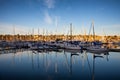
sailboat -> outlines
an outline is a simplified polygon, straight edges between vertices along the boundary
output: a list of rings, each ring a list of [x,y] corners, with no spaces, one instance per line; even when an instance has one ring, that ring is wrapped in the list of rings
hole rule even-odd
[[[106,48],[96,45],[95,46],[91,46],[87,48],[88,51],[93,52],[106,52],[110,51]]]
[[[89,51],[96,52],[108,52],[109,51],[106,47],[102,47],[101,45],[92,44],[94,45],[87,47],[88,52]],[[95,41],[95,34],[94,27],[94,23],[92,21],[93,34],[93,41]]]
[[[80,45],[77,45],[73,43],[72,38],[72,22],[70,25],[70,41],[68,41],[64,43],[64,47],[65,49],[76,50],[81,50],[82,49]]]

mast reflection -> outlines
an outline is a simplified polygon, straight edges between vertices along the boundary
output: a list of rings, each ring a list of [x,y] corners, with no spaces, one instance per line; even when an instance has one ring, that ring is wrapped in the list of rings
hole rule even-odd
[[[66,59],[67,68],[68,68],[70,74],[72,75],[72,68],[73,56],[79,56],[78,52],[79,54],[80,52],[80,50],[64,50],[64,54]],[[68,64],[68,59],[66,53],[66,52],[70,53],[70,64]]]
[[[100,53],[97,54],[97,53],[92,53],[92,58],[93,58],[92,80],[95,80],[95,60],[96,58],[104,58],[104,56],[103,55],[106,55],[106,58],[108,62],[108,55],[110,54],[108,52],[105,52],[100,54]],[[104,54],[102,55],[102,54]]]

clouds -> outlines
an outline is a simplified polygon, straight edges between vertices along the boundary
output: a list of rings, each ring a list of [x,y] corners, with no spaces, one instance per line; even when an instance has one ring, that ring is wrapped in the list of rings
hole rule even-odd
[[[55,20],[55,26],[58,27],[58,17],[56,15]]]
[[[49,14],[48,9],[51,10],[49,9],[56,7],[54,6],[55,4],[55,0],[44,0],[45,5],[47,8],[44,13],[44,19],[45,23],[50,24],[51,24],[53,23],[53,19],[51,15]]]
[[[44,14],[45,18],[44,16],[44,21],[48,24],[52,24],[53,22],[52,18],[48,12],[46,10]]]
[[[52,13],[52,14],[51,16],[49,11],[51,11],[51,9],[55,8],[55,2],[56,4],[55,0],[44,0],[44,5],[45,3],[46,8],[44,12],[44,19],[45,23],[47,23],[49,25],[53,25],[58,26],[58,19],[59,17]]]
[[[47,7],[47,8],[51,9],[49,8],[54,8],[55,6],[55,0],[45,0],[45,4]]]

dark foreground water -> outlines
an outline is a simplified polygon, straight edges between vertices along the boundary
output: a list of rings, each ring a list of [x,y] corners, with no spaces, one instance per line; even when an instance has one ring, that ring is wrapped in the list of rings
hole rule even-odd
[[[75,51],[66,51],[62,50],[58,52],[54,51],[36,52],[37,51],[23,50],[17,50],[17,52],[15,51],[1,51],[0,54],[0,80],[120,80],[120,52],[110,52],[106,54],[99,54],[101,55],[91,53],[89,52],[83,51],[83,53]]]

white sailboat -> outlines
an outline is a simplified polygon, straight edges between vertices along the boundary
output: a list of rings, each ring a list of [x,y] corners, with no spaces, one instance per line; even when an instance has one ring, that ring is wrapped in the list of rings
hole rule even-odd
[[[88,52],[89,51],[96,52],[108,52],[108,49],[105,47],[99,46],[101,45],[94,45],[87,47]],[[94,23],[92,21],[93,34],[93,39],[95,42],[95,34],[94,27]]]
[[[70,27],[70,39],[71,41],[69,42],[64,43],[64,47],[65,49],[76,50],[80,50],[82,48],[78,45],[72,44],[72,24],[71,22]]]
[[[80,50],[82,48],[78,45],[77,45],[69,43],[66,42],[64,46],[65,49],[76,50]]]
[[[88,51],[93,52],[106,52],[110,51],[106,48],[96,45],[97,46],[91,46],[87,48]]]

